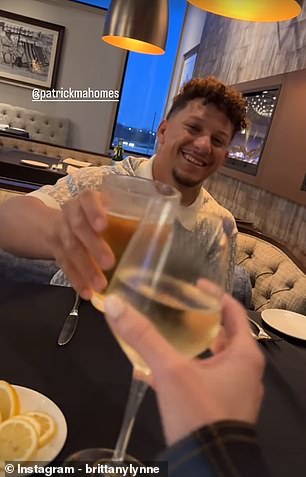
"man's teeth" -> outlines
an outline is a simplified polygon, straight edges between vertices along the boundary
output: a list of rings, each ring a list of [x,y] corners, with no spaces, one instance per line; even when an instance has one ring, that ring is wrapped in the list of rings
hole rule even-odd
[[[192,156],[188,154],[184,154],[185,159],[194,164],[198,166],[205,166],[206,164],[206,162],[204,162],[197,160]]]

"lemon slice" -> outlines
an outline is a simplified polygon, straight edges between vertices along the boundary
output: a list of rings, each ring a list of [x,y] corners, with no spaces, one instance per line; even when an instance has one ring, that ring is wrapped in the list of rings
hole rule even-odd
[[[29,411],[24,414],[33,418],[39,423],[40,427],[40,433],[38,441],[38,448],[42,447],[48,443],[52,439],[56,432],[56,424],[52,417],[45,412],[35,411]]]
[[[20,403],[18,395],[15,389],[10,384],[3,380],[0,380],[0,409],[2,417],[2,422],[9,418],[16,415],[20,413]]]
[[[21,415],[14,416],[13,419],[19,418],[17,419],[23,419],[30,423],[34,428],[38,437],[40,436],[41,432],[41,426],[37,419],[26,414],[19,414]]]
[[[15,417],[16,418],[4,420],[0,425],[0,468],[4,467],[5,461],[17,461],[24,462],[31,459],[31,458],[37,449],[38,445],[38,438],[34,427],[28,422],[26,420]]]

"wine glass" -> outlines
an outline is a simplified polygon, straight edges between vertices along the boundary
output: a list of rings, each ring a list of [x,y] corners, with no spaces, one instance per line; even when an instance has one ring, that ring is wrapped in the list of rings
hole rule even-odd
[[[121,261],[107,290],[107,294],[115,293],[149,318],[164,337],[176,348],[189,357],[193,357],[207,350],[219,331],[221,315],[221,298],[226,282],[229,263],[229,244],[223,219],[215,215],[199,212],[191,228],[187,229],[177,219],[169,236],[164,228],[152,231],[148,210]],[[133,365],[133,376],[136,378],[150,375],[150,370],[147,365],[133,349],[117,336],[117,339]],[[196,286],[200,279],[204,279],[201,290]],[[144,384],[137,384],[141,389]]]
[[[187,356],[194,357],[207,349],[218,333],[220,327],[222,287],[225,283],[229,258],[227,237],[225,233],[222,218],[212,215],[198,213],[192,225],[187,229],[178,219],[173,226],[157,212],[154,202],[151,201],[142,220],[127,247],[116,269],[106,293],[110,294],[115,293],[128,302],[136,309],[146,315],[169,342]],[[151,372],[147,365],[137,352],[120,338],[116,336],[119,343],[133,365],[133,372],[130,390],[124,418],[114,451],[106,449],[91,449],[97,462],[110,462],[120,464],[130,462],[131,457],[125,454],[137,412],[148,386],[147,379]],[[204,293],[197,287],[197,283],[200,278],[207,279]],[[75,460],[88,457],[87,451],[81,451]]]

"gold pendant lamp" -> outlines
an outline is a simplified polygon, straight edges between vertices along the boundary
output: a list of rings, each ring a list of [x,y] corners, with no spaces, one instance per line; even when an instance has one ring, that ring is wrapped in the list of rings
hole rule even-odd
[[[187,0],[193,5],[207,11],[208,12],[239,20],[259,22],[274,22],[288,20],[298,16],[301,12],[304,0]]]
[[[106,42],[117,47],[136,52],[157,55],[163,54],[165,52],[168,30],[168,0],[112,0],[106,16],[102,39]]]

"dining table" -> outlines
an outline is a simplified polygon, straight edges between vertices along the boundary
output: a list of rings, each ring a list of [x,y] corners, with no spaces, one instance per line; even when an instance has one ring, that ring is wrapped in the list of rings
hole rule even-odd
[[[89,302],[82,301],[78,326],[72,341],[64,346],[58,346],[57,339],[65,319],[73,304],[76,293],[72,288],[28,283],[4,282],[0,281],[0,378],[11,383],[39,391],[57,404],[66,418],[68,430],[66,442],[55,462],[61,462],[77,450],[94,447],[113,448],[119,431],[126,403],[131,375],[131,365],[107,326],[102,313],[97,311]],[[282,341],[257,342],[266,357],[266,366],[264,378],[265,392],[257,426],[258,439],[272,477],[306,477],[306,346],[305,342],[284,337]],[[146,395],[137,416],[127,452],[143,461],[151,461],[166,447],[154,392],[150,389]],[[249,316],[260,322],[260,313],[249,312]],[[274,330],[268,329],[269,335],[278,336]]]
[[[50,157],[29,151],[22,151],[11,148],[2,147],[0,150],[0,184],[2,188],[9,188],[25,192],[29,192],[47,184],[55,184],[57,180],[63,177],[67,174],[67,168],[65,163],[61,164],[61,170],[54,167],[58,167],[59,161],[59,157]]]

